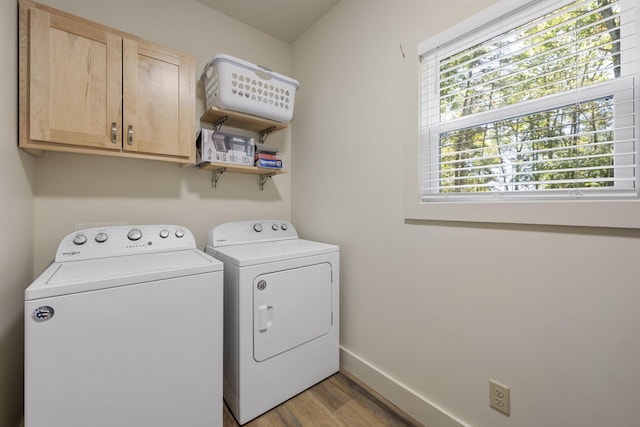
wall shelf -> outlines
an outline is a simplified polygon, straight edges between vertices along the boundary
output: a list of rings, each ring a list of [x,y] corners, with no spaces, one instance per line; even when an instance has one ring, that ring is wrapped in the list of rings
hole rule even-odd
[[[249,166],[214,162],[206,162],[197,166],[202,170],[208,170],[212,171],[212,187],[217,189],[217,183],[222,173],[227,172],[258,175],[259,179],[259,189],[263,191],[264,184],[268,179],[275,175],[287,173],[287,170],[283,169],[267,168],[261,168],[253,166]]]
[[[277,132],[288,127],[288,124],[275,121],[234,111],[220,109],[215,107],[210,107],[203,115],[200,120],[204,122],[210,123],[216,126],[224,125],[256,132],[263,134],[266,132],[267,134]]]
[[[263,143],[269,134],[288,128],[288,124],[275,121],[268,119],[239,112],[211,107],[201,117],[200,121],[213,125],[216,132],[219,131],[222,125],[248,130],[259,134],[259,143]],[[197,166],[202,170],[212,170],[212,187],[217,189],[217,184],[222,173],[227,172],[258,175],[259,179],[259,189],[263,190],[265,182],[274,175],[283,174],[287,172],[285,169],[259,168],[260,167],[214,162],[206,162]]]

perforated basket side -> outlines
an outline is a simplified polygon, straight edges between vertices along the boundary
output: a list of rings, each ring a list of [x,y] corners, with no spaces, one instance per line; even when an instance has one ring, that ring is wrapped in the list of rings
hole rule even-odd
[[[208,64],[201,78],[204,81],[207,107],[215,106],[220,108],[234,110],[283,122],[291,121],[293,114],[295,95],[298,83],[294,80],[288,80],[270,70],[257,66],[216,57]]]
[[[201,80],[203,83],[205,91],[205,98],[207,109],[215,105],[214,99],[218,96],[219,87],[219,83],[218,74],[213,63],[209,62],[205,67],[203,74],[201,76]]]

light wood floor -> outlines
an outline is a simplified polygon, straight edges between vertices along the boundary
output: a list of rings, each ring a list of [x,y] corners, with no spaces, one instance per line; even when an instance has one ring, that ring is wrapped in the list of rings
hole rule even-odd
[[[348,427],[417,426],[421,425],[347,372],[343,370],[259,417],[246,424],[245,427],[300,427],[341,426]],[[228,427],[235,427],[239,426],[225,403],[223,426]]]

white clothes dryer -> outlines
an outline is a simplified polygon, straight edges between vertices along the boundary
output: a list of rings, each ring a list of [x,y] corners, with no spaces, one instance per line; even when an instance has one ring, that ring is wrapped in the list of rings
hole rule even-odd
[[[222,426],[222,378],[223,264],[197,249],[194,237],[187,228],[169,225],[145,225],[141,226],[116,226],[83,230],[68,235],[60,242],[54,262],[25,290],[25,427],[129,427]]]
[[[206,252],[224,262],[224,399],[239,423],[244,424],[340,370],[339,368],[339,246],[300,239],[293,225],[285,221],[242,221],[223,224],[212,229],[209,234]]]

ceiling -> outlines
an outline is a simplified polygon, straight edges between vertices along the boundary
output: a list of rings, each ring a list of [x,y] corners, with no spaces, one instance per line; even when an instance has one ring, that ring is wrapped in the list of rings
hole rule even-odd
[[[336,4],[340,0],[212,0],[196,0],[199,2],[235,19],[287,43],[291,43]]]

